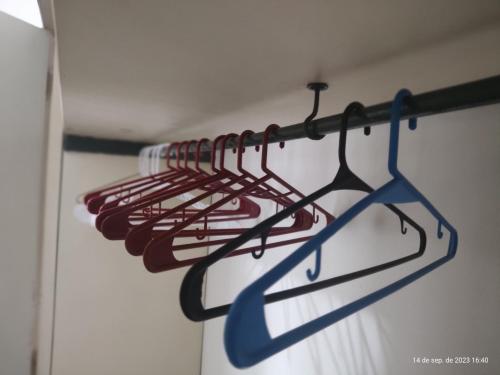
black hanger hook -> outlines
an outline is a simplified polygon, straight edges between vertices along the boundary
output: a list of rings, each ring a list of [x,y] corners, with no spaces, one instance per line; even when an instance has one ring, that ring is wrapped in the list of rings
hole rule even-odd
[[[405,224],[404,220],[402,216],[398,217],[400,218],[400,222],[401,232],[402,234],[406,234],[407,233],[407,229],[404,224]]]
[[[354,114],[362,118],[367,118],[364,109],[366,108],[359,102],[355,101],[350,103],[345,109],[342,115],[341,121],[341,125],[339,143],[338,154],[341,165],[347,166],[346,158],[345,154],[346,142],[347,128],[348,122],[350,117]],[[366,128],[365,129],[365,134],[368,135]]]
[[[267,239],[269,235],[271,228],[270,228],[261,233],[261,242],[260,251],[254,250],[251,251],[252,256],[254,259],[258,259],[262,257],[264,255]]]
[[[308,83],[307,88],[314,91],[314,101],[313,110],[311,114],[304,120],[304,129],[306,134],[309,139],[316,140],[321,140],[324,136],[317,133],[316,129],[312,121],[317,114],[319,106],[319,102],[320,92],[328,89],[328,84],[323,82],[311,82],[313,83]]]

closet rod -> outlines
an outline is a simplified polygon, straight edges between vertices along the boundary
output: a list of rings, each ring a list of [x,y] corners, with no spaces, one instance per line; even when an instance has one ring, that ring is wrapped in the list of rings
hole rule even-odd
[[[415,95],[413,95],[411,106],[405,105],[402,110],[402,119],[406,119],[411,116],[420,117],[432,115],[493,104],[500,102],[500,75]],[[390,119],[390,109],[392,102],[388,101],[383,103],[365,107],[366,119],[354,117],[348,122],[348,130],[387,123]],[[306,138],[303,123],[299,123],[280,128],[270,139],[270,143]],[[317,133],[323,135],[339,131],[341,126],[341,120],[342,114],[336,114],[311,121]],[[260,132],[246,138],[245,145],[252,146],[262,144],[264,132]],[[235,143],[228,142],[227,148],[235,147]],[[209,156],[209,150],[203,153]]]

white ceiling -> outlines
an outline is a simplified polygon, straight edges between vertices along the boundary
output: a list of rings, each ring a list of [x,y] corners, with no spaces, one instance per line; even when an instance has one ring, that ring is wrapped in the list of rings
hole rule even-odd
[[[409,51],[436,44],[497,22],[500,18],[500,1],[496,0],[405,0],[339,1],[257,0],[251,1],[217,0],[208,1],[126,0],[55,0],[66,131],[70,133],[126,139],[157,141],[183,138],[188,135],[208,135],[214,131],[199,124],[213,124],[214,120],[229,113],[242,112],[255,105],[296,92],[309,81],[323,79]]]

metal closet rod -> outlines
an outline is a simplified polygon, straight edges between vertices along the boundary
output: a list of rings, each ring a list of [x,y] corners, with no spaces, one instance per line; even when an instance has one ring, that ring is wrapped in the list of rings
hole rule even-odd
[[[410,117],[421,117],[494,104],[500,102],[500,75],[458,85],[427,92],[413,96],[410,106],[406,105],[402,107],[402,118],[406,119]],[[365,107],[366,118],[352,117],[347,126],[348,130],[389,123],[391,101]],[[304,128],[304,123],[298,123],[281,128],[269,138],[271,143],[307,138]],[[342,114],[336,114],[311,121],[318,134],[324,135],[340,131]],[[245,142],[245,146],[253,146],[262,144],[264,132],[260,132],[248,137]],[[236,142],[228,142],[225,148],[231,148],[235,146]],[[211,151],[202,152],[207,156]],[[194,148],[190,152],[194,152]]]

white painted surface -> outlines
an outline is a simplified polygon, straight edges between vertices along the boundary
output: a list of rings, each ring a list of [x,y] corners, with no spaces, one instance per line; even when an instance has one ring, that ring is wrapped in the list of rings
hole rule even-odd
[[[63,127],[62,99],[57,52],[54,52],[53,58],[52,81],[52,89],[50,103],[49,126],[47,144],[47,156],[45,168],[45,189],[44,212],[40,286],[39,293],[39,306],[37,348],[37,375],[50,375],[52,339],[54,296],[54,289],[56,273],[56,260],[58,229],[59,201],[60,187]]]
[[[0,235],[2,239],[0,269],[0,374],[30,374],[31,358],[35,345],[36,296],[38,292],[38,266],[41,236],[45,149],[45,126],[46,84],[49,56],[49,36],[45,31],[0,12],[0,124],[1,128],[0,141],[0,170],[2,174],[0,185],[0,209],[2,213]]]
[[[235,127],[235,122],[224,121],[224,116],[233,111],[238,115],[238,127],[250,123],[252,129],[259,129],[264,125],[252,115],[243,117],[242,111],[252,106],[291,94],[303,104],[296,109],[302,120],[310,110],[311,100],[304,89],[307,82],[322,79],[336,84],[338,78],[358,68],[377,63],[402,53],[430,47],[498,23],[500,16],[500,3],[496,0],[385,0],[381,1],[311,0],[259,0],[239,2],[228,0],[196,1],[165,1],[151,0],[122,2],[119,6],[113,1],[87,0],[55,0],[61,56],[61,68],[67,131],[72,133],[147,140],[173,140],[208,134],[219,127]],[[271,110],[262,114],[267,121],[283,112]],[[467,59],[476,60],[483,56],[466,53]],[[210,128],[207,123],[212,121],[218,125]],[[453,70],[454,61],[448,68]]]
[[[137,171],[137,158],[64,152],[62,198],[59,236],[55,331],[52,375],[106,374],[162,374],[191,375],[200,373],[201,326],[188,321],[182,314],[178,302],[179,287],[185,269],[176,270],[152,275],[145,268],[141,258],[133,257],[126,252],[123,241],[108,241],[95,228],[80,222],[72,215],[76,197],[82,193],[114,180],[130,175]]]

